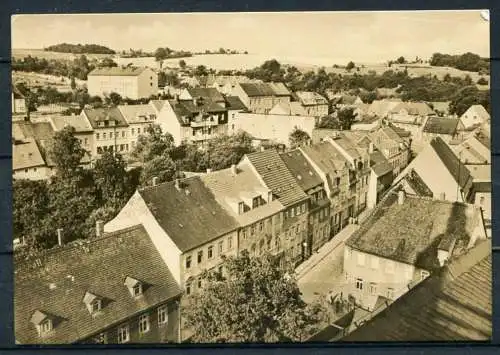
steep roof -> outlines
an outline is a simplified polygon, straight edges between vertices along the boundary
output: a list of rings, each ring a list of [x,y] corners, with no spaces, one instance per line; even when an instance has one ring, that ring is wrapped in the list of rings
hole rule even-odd
[[[393,171],[393,167],[380,151],[374,151],[374,152],[370,154],[370,165],[375,174],[379,177],[383,176]]]
[[[433,270],[439,267],[437,256],[437,247],[441,240],[454,236],[457,240],[457,247],[466,248],[475,229],[481,221],[481,215],[479,209],[475,206],[460,203],[409,196],[406,196],[403,204],[399,205],[397,193],[391,192],[385,201],[376,207],[374,215],[345,243],[355,249],[384,258],[416,266],[428,270]]]
[[[17,87],[16,85],[12,85],[12,92],[15,100],[16,99],[24,99],[25,97],[20,91]]]
[[[301,103],[301,104],[305,106],[316,105],[327,105],[328,103],[327,99],[325,98],[321,95],[316,92],[306,91],[296,91],[295,94]]]
[[[214,239],[237,229],[238,225],[234,218],[230,215],[218,204],[213,193],[209,190],[197,175],[180,181],[180,189],[175,188],[175,182],[169,182],[138,190],[141,196],[157,221],[181,251],[187,251],[204,244]]]
[[[113,107],[109,108],[86,108],[81,112],[85,114],[93,128],[102,128],[99,126],[99,122],[113,120],[117,123],[115,127],[127,127],[128,125],[125,119],[120,111],[117,107]],[[112,127],[112,125],[107,128]]]
[[[472,114],[476,114],[480,119],[485,120],[486,120],[490,119],[490,115],[483,106],[478,104],[479,105],[474,105],[470,106],[467,110],[461,117],[462,118],[463,118],[468,115]]]
[[[438,156],[450,173],[454,178],[460,186],[461,188],[465,188],[471,178],[470,172],[467,168],[459,159],[451,149],[440,137],[435,137],[437,138],[432,139],[430,143],[432,147]]]
[[[390,113],[398,113],[402,110],[406,110],[410,115],[414,115],[425,116],[433,114],[434,112],[430,107],[429,105],[424,102],[402,102],[397,105],[389,110]]]
[[[150,103],[158,112],[161,111],[161,110],[167,101],[168,100],[151,100]]]
[[[151,105],[147,104],[140,104],[138,105],[121,105],[117,106],[121,113],[127,123],[142,123],[147,121],[152,122],[151,115],[157,115],[154,109]]]
[[[406,138],[411,137],[411,132],[396,126],[395,126],[391,123],[389,123],[388,127],[389,127],[401,138]]]
[[[295,177],[296,181],[303,191],[306,191],[316,187],[322,184],[322,180],[319,175],[315,172],[314,168],[310,165],[306,158],[303,154],[299,149],[296,149],[285,153],[281,153],[280,156],[283,161],[294,177]]]
[[[286,87],[284,83],[278,82],[269,82],[271,83],[267,83],[273,91],[275,96],[291,96],[291,94],[290,90]]]
[[[18,139],[33,138],[40,141],[43,140],[49,140],[53,138],[55,132],[52,126],[49,122],[33,122],[17,121],[12,123],[13,138]]]
[[[302,103],[291,101],[293,102],[280,102],[278,103],[271,109],[270,114],[280,114],[276,111],[281,110],[284,114],[289,115],[294,115],[307,116],[307,113],[305,109],[301,104]]]
[[[438,117],[429,117],[424,126],[423,131],[427,133],[439,134],[454,135],[456,132],[459,121],[458,119]]]
[[[224,98],[220,92],[215,88],[209,87],[210,88],[196,87],[194,88],[187,88],[187,90],[192,98],[196,98],[201,97],[206,100],[214,102],[225,102]]]
[[[87,76],[137,76],[139,75],[148,68],[142,67],[133,67],[111,67],[97,68],[90,72]]]
[[[335,185],[332,180],[337,177],[347,164],[347,160],[343,156],[330,142],[321,142],[300,148],[305,155],[311,159],[314,163],[322,172],[326,174],[327,182],[331,190]]]
[[[467,139],[459,143],[454,145],[450,145],[452,149],[455,153],[464,162],[471,164],[487,164],[491,162],[491,152],[489,148],[483,145],[477,137],[472,136]]]
[[[415,193],[417,196],[426,197],[433,197],[433,193],[431,189],[426,185],[424,181],[420,176],[415,170],[411,169],[405,176],[403,179]]]
[[[13,170],[25,169],[34,167],[45,166],[45,162],[41,152],[34,138],[31,137],[26,139],[21,142],[16,142],[12,147],[12,164]]]
[[[92,132],[92,127],[87,120],[85,120],[82,116],[78,115],[74,115],[72,116],[53,116],[49,118],[52,124],[53,128],[57,131],[63,130],[66,126],[70,126],[75,128],[75,132]]]
[[[14,307],[16,341],[25,344],[48,343],[72,343],[93,335],[140,312],[180,295],[180,291],[174,279],[151,240],[142,226],[137,226],[106,235],[98,239],[86,240],[50,250],[30,260],[17,260],[14,265],[15,269],[15,302]],[[54,327],[53,334],[39,339],[35,326],[30,321],[30,317],[36,310],[52,316]],[[98,315],[91,315],[82,301],[87,291],[102,298],[102,309]],[[139,299],[132,298],[124,282],[127,275],[143,282],[143,296]]]
[[[243,90],[249,97],[268,96],[291,96],[290,92],[283,83],[240,83],[240,85]]]
[[[225,211],[235,219],[241,227],[246,226],[273,215],[277,213],[283,209],[283,205],[277,200],[267,201],[268,190],[261,182],[259,178],[254,172],[248,164],[239,164],[236,168],[236,174],[233,175],[232,168],[216,171],[200,176],[202,181],[213,194],[218,203],[225,209]],[[244,202],[243,198],[247,196],[256,196],[261,195],[261,204],[257,207],[249,206],[251,209],[240,214],[238,210],[238,202]]]
[[[278,199],[284,206],[288,206],[297,202],[305,200],[308,196],[299,186],[281,158],[277,152],[273,150],[264,150],[266,151],[257,152],[246,155],[250,163],[252,164],[267,186],[276,195]]]
[[[228,110],[240,110],[244,111],[248,110],[248,109],[238,96],[227,96],[226,99],[226,106]]]
[[[341,340],[345,342],[374,341],[468,341],[489,340],[492,335],[492,274],[491,241],[484,241],[465,254],[453,260],[438,273],[432,275],[410,290],[385,309]]]

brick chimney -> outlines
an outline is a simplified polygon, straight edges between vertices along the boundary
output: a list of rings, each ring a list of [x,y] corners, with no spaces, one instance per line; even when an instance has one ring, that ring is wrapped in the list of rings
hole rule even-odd
[[[104,233],[104,221],[101,220],[97,220],[96,223],[96,237],[101,237]]]
[[[63,230],[62,228],[58,228],[57,231],[58,245],[61,246],[64,244],[63,235]]]
[[[399,205],[403,205],[405,200],[405,192],[404,190],[400,190],[399,192],[398,190],[398,203]]]

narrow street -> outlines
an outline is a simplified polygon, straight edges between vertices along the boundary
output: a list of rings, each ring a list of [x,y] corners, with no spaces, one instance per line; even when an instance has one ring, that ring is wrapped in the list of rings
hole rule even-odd
[[[306,302],[310,302],[320,295],[326,295],[329,291],[337,289],[341,286],[343,281],[342,274],[344,247],[345,241],[360,227],[357,225],[348,225],[331,240],[327,243],[315,254],[303,264],[296,269],[299,288],[302,292],[303,298]]]

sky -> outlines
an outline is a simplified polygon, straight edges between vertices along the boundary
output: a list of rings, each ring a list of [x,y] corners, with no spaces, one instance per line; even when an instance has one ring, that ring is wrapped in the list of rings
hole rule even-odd
[[[116,50],[133,48],[151,51],[159,47],[168,47],[180,50],[202,51],[221,47],[239,50],[246,50],[253,54],[299,57],[320,57],[347,58],[367,62],[378,62],[396,58],[400,56],[428,58],[435,52],[458,54],[470,51],[489,58],[489,23],[480,16],[480,10],[461,11],[326,12],[222,13],[109,14],[91,14],[17,15],[12,17],[12,47],[20,49],[36,49],[59,43],[92,43],[104,45]]]

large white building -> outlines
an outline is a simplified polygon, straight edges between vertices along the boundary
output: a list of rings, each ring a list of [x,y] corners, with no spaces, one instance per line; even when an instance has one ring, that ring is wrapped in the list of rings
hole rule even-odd
[[[93,96],[106,96],[113,92],[117,93],[124,98],[134,99],[147,98],[158,93],[158,76],[152,69],[144,67],[140,68],[136,67],[114,67],[110,68],[99,68],[94,70],[88,74],[88,80],[87,84],[89,94]]]

